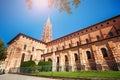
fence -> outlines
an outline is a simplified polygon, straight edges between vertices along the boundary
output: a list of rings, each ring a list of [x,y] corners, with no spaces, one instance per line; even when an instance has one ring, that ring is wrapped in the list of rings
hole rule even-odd
[[[66,72],[79,71],[86,71],[84,70],[91,71],[95,70],[93,71],[97,70],[96,71],[98,70],[99,71],[106,70],[117,71],[118,70],[116,64],[112,65],[104,66],[100,64],[96,64],[84,65],[77,64],[73,66],[69,65],[70,64],[66,64],[61,66],[60,65],[52,66],[51,65],[45,66],[39,66],[27,67],[15,68],[11,68],[9,71],[9,72],[14,73],[28,73],[43,72],[53,72],[51,71],[56,72],[64,72],[62,71]]]

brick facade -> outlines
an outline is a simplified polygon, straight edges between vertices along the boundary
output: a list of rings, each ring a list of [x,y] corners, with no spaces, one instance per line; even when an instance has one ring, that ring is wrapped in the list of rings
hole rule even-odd
[[[116,17],[110,19],[83,29],[70,34],[57,39],[49,42],[47,43],[45,43],[39,40],[34,39],[28,36],[23,34],[19,34],[12,40],[8,43],[8,56],[6,60],[6,70],[8,70],[13,67],[19,67],[21,62],[24,58],[24,61],[30,60],[32,54],[32,60],[35,60],[37,64],[38,62],[39,61],[45,59],[45,61],[52,60],[53,67],[53,71],[67,71],[86,70],[120,70],[120,16],[116,16]],[[25,50],[24,48],[26,44],[27,48]],[[34,50],[32,50],[33,48],[34,46]],[[66,68],[69,67],[68,69]]]

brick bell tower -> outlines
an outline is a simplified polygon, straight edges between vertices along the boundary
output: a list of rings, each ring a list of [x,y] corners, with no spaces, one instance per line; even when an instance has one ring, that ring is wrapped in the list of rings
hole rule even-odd
[[[46,43],[51,41],[52,39],[52,25],[50,21],[50,18],[48,17],[47,21],[44,25],[44,29],[42,35],[42,41]]]

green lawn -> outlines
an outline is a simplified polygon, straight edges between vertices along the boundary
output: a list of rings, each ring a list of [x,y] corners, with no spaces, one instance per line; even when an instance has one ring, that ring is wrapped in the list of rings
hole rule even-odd
[[[91,71],[81,71],[79,72],[38,72],[33,74],[37,75],[41,75],[54,76],[60,76],[64,77],[62,76],[67,77],[90,77],[103,78],[120,78],[120,71],[103,71],[105,72],[101,71],[103,72]]]

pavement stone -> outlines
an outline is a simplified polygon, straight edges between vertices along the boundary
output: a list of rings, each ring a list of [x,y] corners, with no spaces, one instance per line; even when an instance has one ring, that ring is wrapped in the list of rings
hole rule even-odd
[[[59,80],[57,79],[53,79],[40,77],[28,76],[15,74],[2,74],[4,75],[0,75],[0,80]]]

